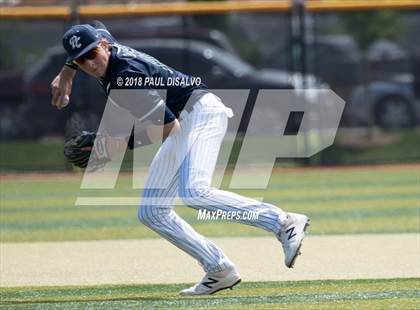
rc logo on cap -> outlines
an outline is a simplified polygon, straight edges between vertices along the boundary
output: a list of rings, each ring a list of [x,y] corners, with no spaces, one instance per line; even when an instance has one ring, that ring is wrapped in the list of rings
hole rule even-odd
[[[87,52],[92,49],[98,46],[99,42],[100,44],[101,37],[99,33],[95,28],[90,25],[86,24],[72,26],[63,36],[63,45],[68,55],[68,60],[72,61],[80,57]]]
[[[80,42],[79,43],[80,38],[81,37],[77,36],[74,35],[70,38],[69,43],[72,47],[73,49],[80,48],[82,46]]]

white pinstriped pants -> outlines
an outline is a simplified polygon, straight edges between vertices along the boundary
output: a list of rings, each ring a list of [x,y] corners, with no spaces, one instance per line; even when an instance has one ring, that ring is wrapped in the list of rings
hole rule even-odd
[[[160,148],[150,167],[138,215],[140,221],[166,239],[196,259],[203,267],[206,272],[217,272],[234,265],[218,246],[197,232],[174,212],[173,207],[174,200],[178,195],[186,205],[196,209],[204,209],[208,211],[245,211],[259,212],[258,220],[235,220],[235,221],[261,228],[274,233],[278,233],[280,229],[280,223],[286,219],[285,212],[275,206],[240,196],[236,194],[211,188],[211,181],[221,144],[227,129],[228,117],[232,117],[232,111],[224,106],[218,97],[212,94],[207,94],[195,103],[194,108],[190,113],[182,112],[184,117],[180,123],[181,131],[170,135]]]

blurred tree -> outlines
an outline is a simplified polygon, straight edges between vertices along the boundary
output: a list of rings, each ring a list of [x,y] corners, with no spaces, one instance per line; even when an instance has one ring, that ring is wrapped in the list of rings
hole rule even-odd
[[[248,40],[244,40],[244,36],[237,36],[236,33],[232,33],[230,17],[230,13],[215,13],[217,14],[193,15],[191,17],[192,25],[196,26],[211,29],[216,29],[224,33],[229,39],[232,43],[235,48],[238,52],[241,58],[255,66],[259,66],[262,62],[262,57],[259,45],[254,42],[249,42]],[[186,0],[189,2],[202,2],[202,0]],[[219,0],[205,0],[208,2],[221,1]]]
[[[9,46],[8,46],[3,42],[0,41],[0,71],[3,70],[9,70],[13,69],[13,60],[12,51],[11,51]]]
[[[260,67],[263,63],[263,57],[260,48],[261,44],[253,42],[251,42],[248,40],[244,40],[243,37],[237,37],[233,36],[231,40],[236,49],[239,53],[240,57],[248,63],[254,66],[255,67]]]
[[[380,11],[357,12],[346,14],[343,17],[343,22],[346,33],[350,34],[357,42],[362,49],[365,50],[369,47],[369,45],[378,39],[382,38],[385,39],[396,39],[402,33],[402,29],[400,21],[400,15],[398,11],[384,10],[378,10]]]
[[[14,70],[16,53],[17,52],[16,47],[16,37],[11,35],[11,29],[18,31],[20,30],[18,22],[5,20],[6,21],[1,21],[0,28],[0,71],[5,70]]]
[[[216,29],[221,31],[225,33],[228,32],[230,23],[229,18],[229,14],[227,13],[225,14],[219,13],[215,14],[197,15],[192,15],[192,19],[194,24],[200,27],[207,28]],[[189,2],[202,2],[202,0],[186,0]],[[212,2],[219,1],[221,0],[205,0],[208,2]]]
[[[344,32],[351,35],[358,44],[362,51],[362,63],[363,73],[361,82],[367,87],[372,78],[370,64],[367,58],[367,51],[370,45],[379,39],[385,39],[396,40],[402,33],[402,26],[400,22],[400,15],[399,11],[383,10],[378,11],[356,12],[344,14],[343,19]],[[374,134],[373,130],[375,123],[374,114],[371,115],[369,122],[369,126],[368,137],[372,139]],[[365,88],[366,93],[365,100],[369,101],[370,95],[369,88]]]

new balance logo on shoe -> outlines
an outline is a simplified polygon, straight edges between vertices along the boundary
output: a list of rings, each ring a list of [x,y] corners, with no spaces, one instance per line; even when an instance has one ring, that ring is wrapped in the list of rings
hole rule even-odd
[[[217,272],[207,273],[201,281],[195,285],[189,288],[180,291],[180,295],[184,296],[205,295],[210,295],[225,289],[231,289],[241,281],[240,275],[238,274],[233,266],[232,266],[222,272]]]
[[[294,233],[294,228],[296,227],[293,227],[289,228],[287,231],[286,229],[286,234],[288,234],[288,239],[286,240],[289,240],[295,236],[296,236],[296,233]]]
[[[213,284],[218,283],[218,280],[214,279],[215,278],[208,277],[209,281],[210,279],[211,281],[202,282],[202,286],[203,285],[209,288],[214,288],[210,285]]]
[[[304,232],[309,224],[309,219],[306,215],[293,213],[287,213],[287,219],[285,222],[277,237],[281,242],[283,247],[283,251],[285,256],[285,260],[284,261],[287,268],[292,268],[298,255],[300,254],[300,250],[304,236]]]

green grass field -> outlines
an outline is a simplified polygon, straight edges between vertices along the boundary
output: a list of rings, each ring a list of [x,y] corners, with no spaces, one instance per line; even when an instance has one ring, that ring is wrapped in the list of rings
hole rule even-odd
[[[235,287],[232,291],[228,290],[212,296],[190,297],[180,297],[177,292],[186,284],[168,285],[147,285],[80,287],[55,287],[7,289],[3,289],[1,295],[1,308],[26,309],[137,309],[245,309],[370,309],[416,309],[420,308],[419,287],[419,279],[387,279],[379,280],[296,281],[292,282],[253,282],[243,283]]]
[[[279,170],[273,174],[267,190],[239,190],[238,193],[251,197],[265,196],[265,201],[273,203],[286,210],[308,214],[316,225],[311,226],[311,234],[395,233],[420,232],[419,190],[420,178],[419,166],[411,165],[391,168],[366,168],[319,170]],[[0,242],[111,239],[157,237],[152,231],[140,224],[137,219],[137,206],[101,206],[79,207],[73,206],[77,196],[122,196],[139,197],[139,191],[131,189],[131,176],[127,175],[120,177],[116,189],[111,191],[101,190],[79,190],[81,176],[72,177],[60,176],[36,178],[27,178],[23,175],[16,178],[1,178],[1,202],[0,215],[1,221]],[[268,234],[252,227],[221,221],[197,221],[197,211],[181,206],[176,211],[203,234],[210,236],[255,236]]]
[[[322,163],[332,165],[338,165],[378,163],[410,163],[417,162],[420,157],[420,147],[416,147],[420,138],[420,129],[414,129],[389,132],[369,129],[361,130],[346,129],[339,127],[334,144],[311,158],[312,163]],[[0,141],[0,172],[13,171],[23,172],[32,171],[71,171],[71,166],[65,159],[63,155],[63,140],[57,139],[46,139],[42,141],[23,141],[19,140],[11,141]],[[253,146],[247,154],[249,159],[261,158],[260,150],[264,150],[271,154],[269,148],[277,149],[278,145],[275,137],[259,136],[257,138],[251,137],[250,140]],[[231,138],[228,134],[222,146],[220,156],[229,155]],[[147,147],[141,150],[141,160],[153,156],[157,149],[153,147]],[[132,152],[127,152],[123,166],[127,170],[131,169],[132,157]],[[289,164],[297,164],[294,159]]]
[[[405,279],[337,280],[279,282],[243,282],[232,291],[225,291],[213,296],[185,298],[176,293],[187,284],[167,285],[135,285],[80,287],[38,287],[0,288],[0,307],[10,309],[48,309],[52,308],[71,309],[154,309],[158,308],[181,309],[195,308],[202,309],[326,309],[420,309],[420,278]],[[276,204],[286,210],[306,213],[312,218],[311,234],[407,233],[420,233],[420,165],[415,165],[401,166],[357,167],[341,169],[279,169],[272,175],[268,190],[241,190],[236,192],[253,197],[264,196],[265,200]],[[121,176],[114,191],[83,191],[79,190],[81,175],[56,175],[52,176],[34,177],[24,175],[1,177],[0,242],[118,239],[158,237],[153,232],[138,223],[135,206],[121,207],[74,207],[76,197],[93,195],[138,197],[139,191],[131,189],[131,176],[125,175]],[[259,236],[268,234],[252,227],[220,221],[197,221],[197,211],[184,207],[177,207],[177,211],[200,232],[208,236]]]

